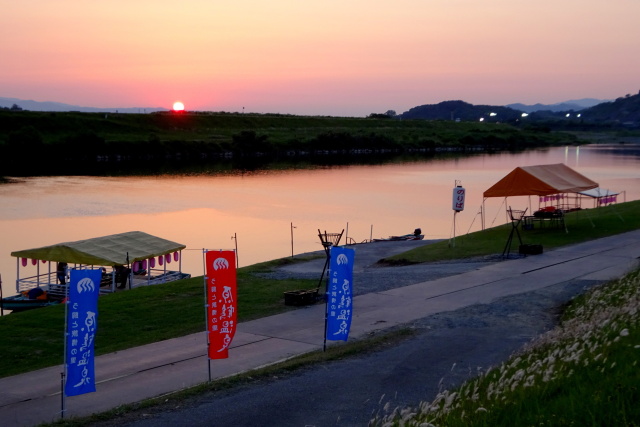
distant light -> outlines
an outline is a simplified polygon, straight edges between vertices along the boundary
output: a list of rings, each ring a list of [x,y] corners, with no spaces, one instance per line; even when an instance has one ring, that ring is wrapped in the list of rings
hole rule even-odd
[[[526,117],[530,114],[526,113],[523,113],[522,112],[521,117]]]
[[[580,118],[581,116],[581,114],[577,114],[577,117]]]
[[[498,113],[491,112],[489,115],[492,117],[496,116],[497,114]]]
[[[484,118],[482,117],[478,120],[481,122],[485,121],[484,120]]]
[[[566,117],[570,117],[570,113],[568,113],[567,112]]]

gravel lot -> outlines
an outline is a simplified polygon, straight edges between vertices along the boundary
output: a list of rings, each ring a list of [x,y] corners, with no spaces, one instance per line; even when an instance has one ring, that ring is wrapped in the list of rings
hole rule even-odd
[[[373,292],[378,292],[440,278],[473,270],[500,260],[499,256],[488,257],[481,259],[474,259],[459,261],[451,261],[392,267],[381,267],[375,263],[380,259],[418,247],[433,243],[440,240],[424,240],[422,241],[384,241],[350,246],[356,250],[354,272],[354,295],[360,295]],[[319,280],[326,259],[322,258],[310,261],[293,264],[280,268],[274,272],[261,275],[273,279],[300,278]],[[302,254],[297,257],[304,257],[311,254]],[[323,254],[323,252],[315,252],[312,254]]]

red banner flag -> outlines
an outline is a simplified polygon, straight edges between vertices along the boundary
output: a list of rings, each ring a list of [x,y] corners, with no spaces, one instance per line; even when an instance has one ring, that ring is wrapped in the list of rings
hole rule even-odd
[[[207,292],[207,319],[209,343],[208,352],[209,359],[221,359],[228,358],[228,349],[234,336],[237,325],[237,289],[235,251],[208,251],[205,258],[206,262]]]

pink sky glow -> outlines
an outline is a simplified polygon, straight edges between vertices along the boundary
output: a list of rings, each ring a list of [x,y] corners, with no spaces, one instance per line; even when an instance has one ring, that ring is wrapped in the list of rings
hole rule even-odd
[[[362,116],[391,109],[400,113],[418,105],[458,99],[476,104],[553,103],[582,98],[612,99],[639,91],[640,59],[640,2],[633,0],[558,1],[470,0],[325,1],[245,0],[226,2],[207,0],[168,1],[164,0],[114,0],[103,2],[72,0],[0,1],[0,96],[105,108],[146,107],[171,107],[176,100],[183,101],[187,110],[230,111],[311,115]]]

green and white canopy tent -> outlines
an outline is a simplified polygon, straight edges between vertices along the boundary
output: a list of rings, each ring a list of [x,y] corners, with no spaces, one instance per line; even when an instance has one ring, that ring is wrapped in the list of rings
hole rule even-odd
[[[10,254],[18,259],[18,277],[16,281],[17,292],[42,285],[39,280],[41,275],[21,280],[19,276],[20,259],[25,266],[27,259],[54,262],[64,262],[70,265],[109,266],[121,266],[128,265],[138,262],[145,262],[149,261],[150,267],[154,267],[157,256],[160,264],[165,266],[159,274],[167,280],[167,263],[162,261],[165,259],[170,262],[172,255],[178,263],[178,271],[180,278],[184,276],[181,272],[181,259],[180,252],[187,246],[138,231],[129,232],[70,242],[65,242],[37,248],[15,251]],[[148,268],[146,280],[149,284],[156,277],[152,277],[152,268]],[[45,281],[45,285],[54,283],[49,272]]]

